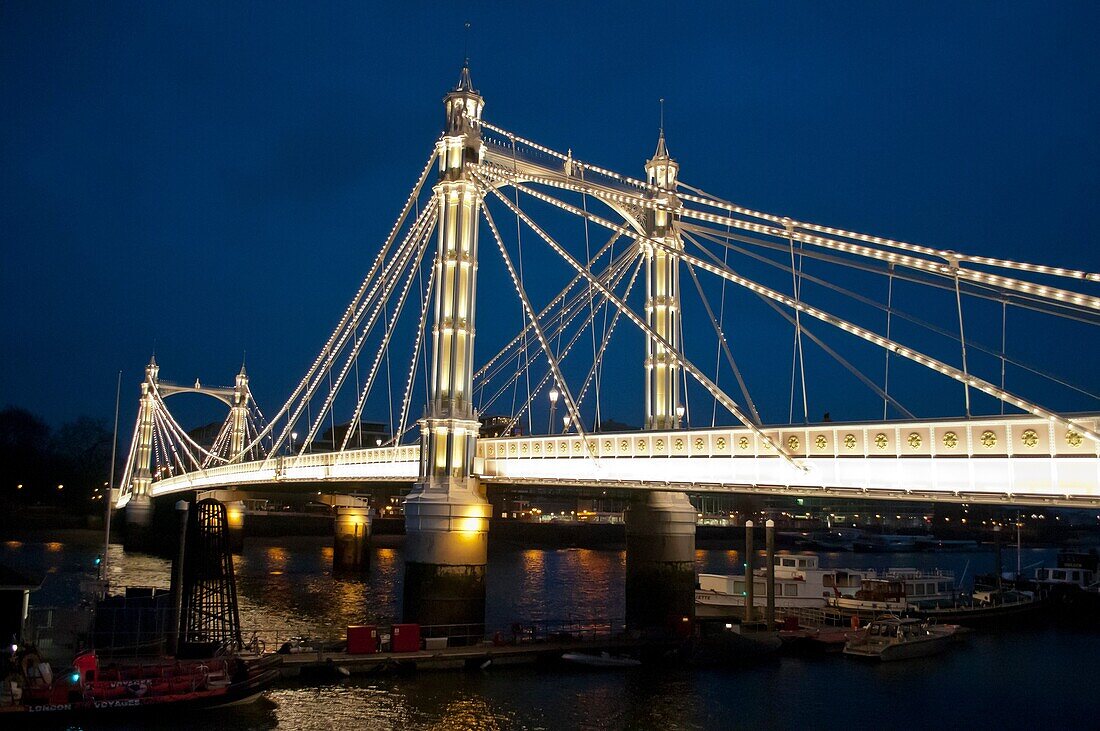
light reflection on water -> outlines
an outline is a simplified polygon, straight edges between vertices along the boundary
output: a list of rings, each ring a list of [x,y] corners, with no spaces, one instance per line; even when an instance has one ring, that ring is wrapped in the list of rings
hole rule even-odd
[[[628,672],[602,673],[494,666],[485,671],[374,678],[363,676],[318,686],[289,681],[270,691],[267,703],[195,717],[157,718],[156,728],[273,729],[419,729],[698,728],[881,727],[882,713],[905,721],[906,728],[1038,726],[1050,710],[1036,698],[1058,697],[1060,727],[1095,727],[1093,664],[1100,655],[1100,633],[1039,626],[1008,634],[974,636],[966,645],[940,657],[882,666],[855,662],[841,656],[815,659],[785,658],[751,668],[722,671],[654,666]],[[325,538],[249,539],[244,554],[235,558],[242,624],[246,631],[259,628],[271,637],[298,634],[340,636],[348,623],[387,623],[399,616],[403,560],[399,547],[372,548],[370,571],[359,579],[332,576],[330,544]],[[518,620],[622,617],[625,552],[621,550],[525,549],[493,545],[488,572],[487,623],[501,627]],[[100,546],[85,536],[53,542],[9,541],[0,545],[0,562],[49,575],[34,604],[67,604],[75,595],[81,570],[89,569]],[[952,554],[821,554],[822,565],[861,567],[909,566],[950,569],[969,578],[994,568],[988,551]],[[169,586],[169,560],[125,553],[112,545],[109,570],[115,585]],[[732,548],[696,551],[697,569],[708,573],[740,572],[744,552]],[[1054,559],[1052,550],[1027,549],[1021,564]],[[1005,567],[1015,566],[1014,552],[1005,551]],[[94,721],[82,728],[119,728]],[[149,724],[132,722],[121,728],[149,728]]]

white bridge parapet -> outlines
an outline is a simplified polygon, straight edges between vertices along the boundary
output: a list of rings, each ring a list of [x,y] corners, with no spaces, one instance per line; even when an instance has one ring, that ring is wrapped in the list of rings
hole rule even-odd
[[[417,479],[419,468],[420,445],[370,448],[335,452],[314,453],[297,456],[281,456],[259,461],[235,463],[191,472],[162,479],[154,483],[151,494],[155,496],[196,489],[267,484],[378,481],[407,481]]]
[[[610,488],[639,488],[701,492],[766,492],[796,496],[847,495],[866,498],[1100,506],[1100,445],[1063,426],[1030,415],[967,419],[823,424],[765,429],[764,433],[791,453],[803,469],[794,468],[748,429],[731,428],[587,435],[587,446],[578,435],[480,440],[477,453],[483,464],[484,479],[504,483],[559,485],[597,485]],[[1074,419],[1085,427],[1095,428],[1099,417],[1091,413]]]
[[[791,466],[748,429],[727,428],[655,432],[641,431],[587,435],[587,445],[576,435],[479,439],[474,470],[484,481],[505,484],[709,492],[756,492],[804,496],[843,495],[870,498],[1100,507],[1100,446],[1072,429],[1027,415],[989,418],[823,424],[765,429],[766,434],[793,454],[802,469]],[[375,481],[410,482],[418,478],[419,445],[314,454],[227,465],[163,479],[153,484],[152,495],[236,485]],[[1094,430],[1100,427],[1100,414],[1073,416],[1075,422]]]

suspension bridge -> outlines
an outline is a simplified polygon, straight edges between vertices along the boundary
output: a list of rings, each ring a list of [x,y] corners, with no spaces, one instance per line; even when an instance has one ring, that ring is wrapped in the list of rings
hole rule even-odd
[[[159,380],[159,365],[148,365],[118,503],[136,527],[146,522],[151,498],[195,491],[389,482],[413,486],[406,499],[407,551],[406,615],[475,616],[489,514],[485,484],[624,490],[634,497],[627,512],[629,571],[647,590],[681,584],[694,542],[694,512],[686,494],[724,492],[1091,507],[1100,506],[1100,411],[1067,413],[1037,403],[1022,387],[1043,382],[1090,406],[1099,399],[1092,366],[1085,383],[1005,352],[1009,315],[1073,326],[1090,339],[1100,321],[1100,273],[968,254],[806,222],[741,206],[683,182],[662,130],[643,179],[615,172],[490,123],[466,67],[445,101],[445,128],[354,296],[304,375],[282,405],[265,418],[252,397],[243,368],[232,388],[182,387]],[[766,387],[790,392],[786,419],[765,418],[746,377],[745,358],[757,356],[726,300],[736,292],[760,302],[790,334],[790,364]],[[853,388],[866,388],[882,409],[857,421],[811,420],[807,403],[806,346],[850,376]],[[522,320],[514,336],[495,334],[503,346],[475,356],[475,321],[485,240],[500,276],[488,286],[513,293]],[[604,402],[620,380],[607,367],[615,348],[632,348],[643,377],[644,429],[609,429]],[[172,417],[165,400],[184,391],[220,398],[231,411],[212,444],[200,444]],[[955,418],[921,416],[921,404],[905,404],[896,380],[902,368],[909,379],[924,374],[926,393],[957,389],[961,406]],[[982,307],[1000,313],[1000,348],[968,336],[966,325]],[[919,316],[897,306],[895,290],[901,286],[947,304]],[[390,414],[383,439],[366,435],[363,425],[366,412]],[[481,343],[506,320],[496,311],[482,316]],[[458,566],[472,584],[459,591],[447,583]],[[456,590],[474,609],[454,610]],[[538,276],[532,275],[532,247],[538,247]],[[852,276],[886,286],[852,286]],[[1027,375],[1010,389],[1007,373]]]

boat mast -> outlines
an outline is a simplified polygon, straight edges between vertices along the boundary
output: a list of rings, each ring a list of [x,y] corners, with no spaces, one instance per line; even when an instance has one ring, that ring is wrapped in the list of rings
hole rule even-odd
[[[118,430],[122,372],[120,368],[118,375],[116,390],[116,402],[110,471],[108,485],[108,492],[105,498],[105,508],[104,515],[105,527],[104,550],[100,566],[100,577],[104,599],[109,591],[108,560],[110,541],[111,514],[114,500],[114,487],[116,464]]]

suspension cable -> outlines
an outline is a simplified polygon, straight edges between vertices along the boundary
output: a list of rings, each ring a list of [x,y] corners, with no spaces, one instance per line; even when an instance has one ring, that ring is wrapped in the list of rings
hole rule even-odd
[[[956,265],[955,284],[955,289],[961,351],[962,371],[964,378],[964,393],[966,418],[969,419],[971,415],[970,388],[968,381],[968,375],[966,345],[965,335],[963,323],[963,315],[959,285],[959,278]]]
[[[714,329],[718,340],[719,358],[723,353],[738,383],[745,401],[754,421],[759,425],[761,421],[756,405],[750,394],[741,372],[731,352],[720,324],[715,318],[713,311],[693,267],[689,263],[686,268],[694,284]],[[712,416],[712,429],[716,424],[716,417]],[[685,238],[691,240],[690,236],[685,233]],[[716,376],[719,371],[716,366]],[[715,381],[717,385],[717,377]]]
[[[810,275],[802,274],[804,279],[891,315],[896,316],[949,339],[957,343],[959,339],[957,333],[933,324],[911,314],[892,307],[887,307],[872,299],[823,279]],[[1008,358],[1004,352],[969,339],[968,348],[975,349],[992,355],[999,359],[1005,357],[1008,363],[1069,389],[1096,400],[1100,400],[1100,395],[1089,391],[1079,386],[1049,374],[1018,359]],[[696,231],[698,235],[723,247],[723,254],[733,251],[754,259],[789,274],[789,268],[773,259],[735,245],[717,240],[712,236]],[[692,237],[693,243],[714,260],[718,261],[707,248]],[[898,280],[911,281],[902,275],[894,273],[893,278]]]
[[[802,330],[805,335],[838,363],[851,373],[878,396],[894,406],[907,418],[912,419],[916,418],[912,413],[864,374],[857,368],[803,325]],[[792,325],[794,324],[794,317],[786,312],[777,304],[764,296],[757,294],[758,298]],[[717,265],[719,261],[715,255],[691,236],[685,235],[693,243],[712,261]],[[727,265],[723,263],[723,268],[730,269]]]
[[[894,267],[891,263],[888,268],[888,291],[886,313],[886,326],[885,335],[887,339],[891,338],[892,314],[893,307],[894,271]],[[885,395],[889,393],[890,351],[886,349],[885,354],[884,377],[884,384],[883,389]],[[888,399],[884,395],[883,400],[883,420],[885,421],[888,417]]]
[[[685,259],[710,272],[752,291],[762,294],[790,308],[800,308],[803,313],[819,319],[880,347],[892,349],[896,354],[976,388],[1038,417],[1047,419],[1083,434],[1100,443],[1100,433],[1011,393],[1000,389],[984,380],[971,375],[964,376],[959,370],[917,351],[885,338],[825,311],[794,300],[776,291],[687,254],[682,254]],[[589,213],[589,219],[610,230],[616,230],[640,242],[668,249],[666,244]],[[511,184],[531,196],[576,215],[585,215],[578,208],[540,192],[514,182]],[[526,217],[529,226],[538,233],[543,231]],[[563,249],[559,254],[572,260]],[[557,250],[561,247],[555,242],[551,246]],[[549,237],[543,232],[539,234],[545,240]],[[714,384],[706,379],[709,388]]]
[[[804,471],[804,467],[795,461],[786,449],[757,427],[741,410],[738,405],[723,392],[701,371],[623,302],[602,284],[598,282],[555,240],[532,220],[516,208],[494,188],[490,187],[493,193],[508,206],[519,213],[524,223],[541,238],[562,258],[576,270],[585,274],[624,315],[647,335],[667,350],[672,357],[709,391],[722,400],[723,406],[748,428],[768,447],[774,450],[795,468]],[[651,242],[655,240],[640,235],[623,227],[611,224],[636,240]],[[513,186],[537,198],[550,198],[512,182]],[[581,214],[575,207],[558,201],[553,205],[566,206],[563,210],[569,210]],[[590,219],[605,226],[609,223],[589,213]],[[660,243],[661,248],[668,249],[667,245]]]
[[[514,267],[488,208],[483,205],[482,212],[495,239],[505,265],[523,305],[524,310],[534,329],[540,345],[544,351],[548,362],[560,387],[568,410],[578,434],[584,442],[589,456],[595,461],[596,456],[587,441],[582,418],[570,390],[543,330],[539,325],[536,313],[529,300],[520,277]],[[529,410],[529,425],[531,422],[531,414]]]

